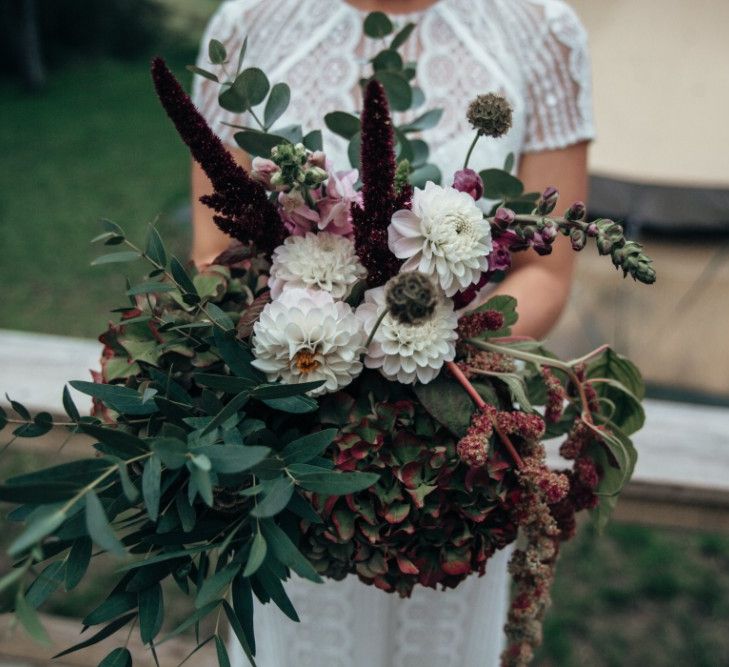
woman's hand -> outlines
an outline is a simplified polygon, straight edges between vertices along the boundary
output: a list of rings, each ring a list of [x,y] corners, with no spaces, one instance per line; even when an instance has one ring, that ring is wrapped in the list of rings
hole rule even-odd
[[[191,179],[193,236],[191,258],[199,271],[211,264],[216,257],[228,248],[231,241],[230,237],[218,229],[213,220],[214,212],[199,201],[200,197],[206,194],[212,194],[213,190],[212,185],[200,166],[193,160]],[[227,147],[229,151],[240,165],[248,171],[251,166],[251,160],[248,154],[238,149]]]
[[[560,235],[554,242],[552,254],[542,257],[530,250],[515,254],[512,268],[504,279],[491,294],[506,294],[517,298],[519,319],[511,332],[515,335],[529,336],[538,339],[545,336],[557,321],[568,300],[576,257],[568,239]],[[558,211],[561,215],[574,201],[586,201],[588,186],[587,163],[587,141],[563,149],[527,154],[522,157],[518,175],[524,184],[526,191],[542,191],[549,185],[556,185],[560,191]]]

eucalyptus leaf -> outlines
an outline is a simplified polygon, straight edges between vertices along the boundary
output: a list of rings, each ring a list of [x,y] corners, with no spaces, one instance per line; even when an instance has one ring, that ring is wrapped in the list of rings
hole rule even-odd
[[[192,73],[203,77],[207,79],[215,82],[219,82],[218,77],[214,74],[197,66],[193,65],[187,65],[186,69]]]
[[[100,400],[114,410],[123,414],[138,416],[152,414],[158,411],[154,402],[143,403],[142,396],[136,391],[121,385],[105,384],[83,381],[71,381],[70,385],[76,390]]]
[[[43,604],[63,583],[66,563],[62,560],[57,560],[47,565],[30,586],[25,595],[28,604],[36,608]]]
[[[44,538],[56,530],[67,518],[67,514],[60,505],[50,505],[39,510],[27,527],[10,545],[7,550],[8,554],[12,557],[16,557],[25,551],[30,547],[38,543]]]
[[[53,656],[52,659],[56,659],[88,647],[95,644],[112,635],[133,619],[137,613],[131,613],[114,620],[90,638],[71,647]]]
[[[313,130],[308,133],[302,138],[302,142],[306,148],[312,151],[323,151],[323,141],[322,134],[321,130]]]
[[[499,169],[488,169],[478,172],[484,184],[484,198],[498,200],[519,197],[523,192],[523,185],[520,180],[506,171]]]
[[[407,23],[404,27],[399,30],[393,38],[390,45],[390,49],[397,49],[405,43],[412,33],[416,26],[416,23]]]
[[[267,480],[263,482],[264,492],[263,498],[259,501],[251,511],[251,515],[257,518],[262,518],[271,517],[279,513],[285,508],[294,492],[294,486],[292,481],[287,477],[280,477],[270,481]]]
[[[280,454],[283,458],[287,465],[298,463],[305,463],[322,454],[333,441],[339,431],[336,429],[327,429],[306,435],[287,444]]]
[[[435,164],[427,163],[413,170],[408,178],[411,185],[422,189],[428,181],[438,184],[441,180],[441,174],[440,170]]]
[[[21,594],[16,599],[15,614],[23,627],[33,639],[46,646],[51,646],[51,641],[45,629],[41,623],[36,611],[26,600]]]
[[[388,70],[376,71],[375,78],[384,86],[391,108],[396,111],[405,111],[410,108],[412,101],[412,92],[411,87],[408,81],[402,73]]]
[[[287,139],[280,135],[267,133],[256,130],[244,130],[234,134],[234,139],[240,148],[244,150],[251,155],[270,158],[272,149],[277,146],[284,143],[289,143]]]
[[[300,576],[316,583],[321,583],[322,580],[312,565],[303,555],[286,534],[273,520],[266,520],[261,522],[261,530],[266,540],[271,554],[284,565],[288,567]]]
[[[437,125],[442,117],[444,110],[441,108],[437,108],[428,111],[422,114],[407,124],[398,128],[403,132],[411,132],[422,131],[430,129]]]
[[[284,114],[290,103],[291,92],[289,86],[285,83],[281,82],[274,85],[271,89],[264,111],[264,123],[267,128],[272,127],[275,122]]]
[[[261,462],[271,452],[270,448],[257,446],[213,445],[209,445],[193,450],[194,452],[203,454],[209,459],[213,471],[222,474],[235,474],[249,469]]]
[[[349,472],[345,473],[336,471],[309,472],[297,474],[293,465],[289,470],[301,487],[307,490],[324,495],[346,495],[367,489],[378,481],[379,475],[375,473],[357,472]]]
[[[81,537],[75,540],[69,553],[67,560],[65,574],[65,587],[66,591],[71,591],[78,585],[83,578],[88,568],[92,553],[92,541],[87,537]]]
[[[122,544],[118,539],[110,525],[103,507],[95,491],[91,490],[86,493],[86,526],[90,537],[101,548],[117,556],[124,556],[126,552]]]
[[[99,664],[98,667],[132,667],[132,657],[128,648],[124,647],[117,647],[110,652]]]
[[[329,130],[345,139],[350,140],[360,131],[360,120],[356,115],[341,111],[335,111],[329,113],[324,116],[324,121],[326,126]]]
[[[151,260],[161,267],[165,267],[167,263],[167,254],[162,239],[154,226],[150,225],[145,253]]]
[[[127,263],[141,258],[141,254],[136,251],[121,251],[113,253],[100,256],[94,259],[91,263],[92,266],[96,266],[117,263]]]
[[[205,580],[200,587],[197,595],[195,599],[195,607],[198,609],[203,608],[219,597],[225,597],[221,595],[241,569],[241,564],[236,562],[229,564]]]
[[[225,47],[221,42],[216,39],[210,39],[208,46],[208,55],[211,63],[216,64],[221,64],[225,62],[227,58],[227,55]]]
[[[157,583],[139,592],[138,597],[138,614],[141,639],[144,645],[152,642],[159,632],[162,626],[164,619],[164,599],[161,584]]]
[[[156,522],[159,515],[159,506],[161,494],[161,458],[157,455],[153,455],[145,462],[142,477],[142,492],[146,509],[151,521]]]
[[[382,38],[393,32],[394,28],[393,24],[389,17],[384,12],[376,11],[368,14],[365,19],[363,27],[365,35],[372,38]]]
[[[267,552],[267,542],[260,531],[255,534],[252,543],[247,562],[243,571],[243,577],[250,577],[258,570],[265,560]]]

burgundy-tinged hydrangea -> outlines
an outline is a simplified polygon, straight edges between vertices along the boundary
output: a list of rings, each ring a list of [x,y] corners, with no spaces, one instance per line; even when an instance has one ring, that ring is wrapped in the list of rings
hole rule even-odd
[[[250,178],[244,169],[238,165],[211,129],[161,58],[153,60],[152,73],[155,87],[160,100],[183,140],[189,148],[195,161],[199,163],[211,181],[215,190],[213,194],[201,197],[200,201],[220,214],[214,216],[214,222],[223,232],[244,243],[253,243],[257,249],[269,256],[275,247],[281,244],[286,234],[282,221],[262,185]]]
[[[507,489],[513,487],[512,463],[498,449],[490,453],[484,466],[474,467],[464,465],[458,456],[456,440],[447,430],[437,424],[415,399],[375,403],[374,411],[367,400],[362,406],[341,394],[330,399],[348,419],[333,446],[332,455],[336,468],[343,471],[372,471],[381,474],[380,481],[368,490],[348,496],[311,499],[325,518],[323,524],[305,524],[301,549],[321,574],[338,579],[353,571],[364,582],[407,598],[416,584],[432,587],[454,587],[472,573],[483,573],[491,555],[516,539],[516,525],[512,519],[512,499]],[[328,415],[335,408],[325,406]]]
[[[365,90],[361,120],[361,154],[362,206],[352,204],[352,218],[354,226],[356,252],[368,273],[367,283],[370,288],[382,285],[390,278],[399,272],[401,262],[393,255],[388,246],[388,228],[394,211],[409,207],[412,191],[409,185],[396,195],[395,186],[396,163],[393,127],[385,90],[379,82],[373,79],[368,84]]]

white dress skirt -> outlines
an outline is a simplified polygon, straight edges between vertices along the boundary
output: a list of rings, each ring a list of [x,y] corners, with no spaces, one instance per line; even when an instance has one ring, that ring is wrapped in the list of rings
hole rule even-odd
[[[469,165],[476,170],[502,166],[509,152],[515,156],[514,170],[524,153],[556,149],[593,138],[590,68],[586,34],[574,10],[561,0],[440,0],[426,10],[394,18],[399,25],[411,20],[417,25],[404,47],[404,61],[418,61],[416,81],[426,99],[425,107],[395,115],[397,125],[411,120],[428,108],[443,108],[441,122],[421,134],[430,146],[430,161],[441,169],[443,185],[451,184],[454,171],[460,168],[474,134],[464,114],[468,103],[475,95],[493,91],[505,94],[514,109],[511,132],[497,140],[481,139],[475,148]],[[484,577],[471,576],[458,587],[444,592],[417,586],[408,600],[360,583],[353,575],[341,582],[315,584],[296,578],[285,586],[302,620],[298,625],[290,621],[272,604],[256,606],[257,665],[268,667],[496,667],[502,647],[509,583],[507,565],[511,549],[493,555]],[[203,37],[197,65],[226,78],[220,67],[209,63],[207,44],[212,37],[224,43],[234,66],[244,40],[248,36],[245,66],[262,67],[272,82],[285,81],[291,86],[291,104],[276,126],[300,123],[306,132],[323,127],[322,116],[333,109],[358,113],[362,102],[358,80],[370,72],[369,60],[382,48],[382,41],[364,38],[362,28],[365,13],[340,0],[228,0],[220,4]],[[196,76],[192,100],[224,142],[235,147],[233,125],[255,126],[250,114],[227,113],[218,104],[219,85]],[[323,128],[324,150],[336,169],[348,169],[347,142]],[[230,645],[235,667],[247,662],[237,646]]]
[[[264,667],[496,667],[505,642],[503,630],[509,599],[509,580],[507,566],[513,546],[497,552],[489,561],[483,578],[473,574],[455,588],[444,591],[416,586],[411,597],[404,599],[361,582],[352,574],[342,581],[327,580],[321,585],[296,577],[285,583],[285,588],[300,618],[300,623],[294,623],[272,603],[262,605],[256,601],[254,615],[256,643],[256,665]],[[249,663],[234,639],[230,649],[233,667],[243,667]]]

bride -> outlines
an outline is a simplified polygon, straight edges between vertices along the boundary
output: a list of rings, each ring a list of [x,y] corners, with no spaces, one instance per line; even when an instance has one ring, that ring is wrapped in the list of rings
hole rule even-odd
[[[540,191],[553,183],[560,184],[562,201],[585,200],[587,143],[593,137],[589,63],[585,32],[575,14],[562,0],[226,0],[215,13],[204,36],[198,65],[210,71],[206,46],[211,37],[224,42],[229,53],[236,53],[248,35],[247,62],[263,68],[272,79],[291,84],[292,102],[280,125],[297,122],[307,130],[318,127],[324,114],[333,110],[357,111],[362,101],[358,81],[367,71],[368,61],[382,46],[362,34],[363,18],[371,11],[385,11],[401,24],[411,21],[418,25],[404,47],[406,60],[417,61],[417,83],[424,92],[428,107],[445,109],[440,123],[426,133],[432,161],[438,165],[448,185],[473,136],[465,116],[466,91],[501,92],[514,108],[513,129],[502,139],[479,142],[470,163],[477,169],[501,165],[510,151],[516,156],[516,169],[527,191]],[[442,592],[417,586],[409,600],[361,584],[354,575],[341,582],[317,584],[294,578],[285,585],[302,622],[293,624],[272,603],[256,607],[256,663],[262,667],[492,667],[498,664],[508,600],[507,549],[492,556],[485,577],[472,576],[455,589]],[[518,298],[520,317],[513,334],[542,338],[555,323],[569,296],[574,254],[563,238],[548,258],[522,253],[497,291]],[[229,239],[212,223],[212,212],[197,200],[212,189],[201,169],[193,163],[192,178],[194,235],[192,257],[199,268],[209,263],[228,246]],[[198,76],[193,101],[243,166],[250,167],[250,158],[234,146],[234,130],[223,123],[249,124],[244,116],[228,113],[217,105],[218,86]],[[335,165],[348,166],[346,142],[324,130],[325,151]],[[235,665],[247,664],[243,654],[235,649]]]

